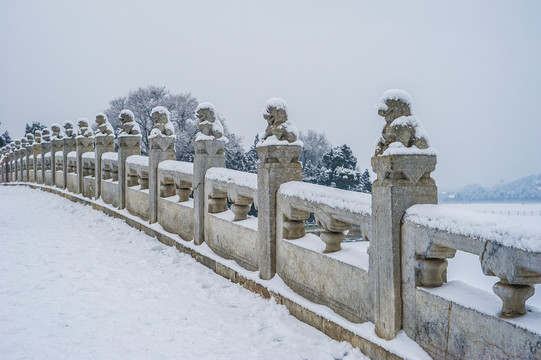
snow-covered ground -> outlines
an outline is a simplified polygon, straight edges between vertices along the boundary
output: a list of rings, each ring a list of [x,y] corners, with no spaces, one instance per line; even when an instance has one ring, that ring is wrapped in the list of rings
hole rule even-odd
[[[530,220],[523,219],[527,221],[541,222],[541,203],[507,203],[504,202],[500,203],[443,203],[444,206],[455,208],[462,208],[477,212],[491,214],[511,216],[524,216],[531,217]]]
[[[0,187],[0,358],[5,359],[272,359],[366,359],[361,353],[348,344],[333,341],[318,331],[290,316],[285,308],[268,301],[217,275],[188,256],[165,246],[119,220],[52,194],[23,187]]]

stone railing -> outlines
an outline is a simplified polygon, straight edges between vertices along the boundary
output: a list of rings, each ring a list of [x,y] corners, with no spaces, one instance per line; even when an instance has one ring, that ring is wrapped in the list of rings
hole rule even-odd
[[[101,185],[101,197],[105,203],[118,207],[118,181],[119,177],[118,158],[118,154],[114,152],[106,152],[102,154],[101,161],[101,174],[102,178]]]
[[[471,358],[483,358],[487,356],[486,350],[477,346],[479,340],[475,334],[481,334],[492,341],[491,358],[502,358],[521,357],[520,354],[528,354],[532,347],[539,349],[541,329],[541,312],[527,313],[526,300],[534,294],[534,284],[541,284],[541,241],[527,229],[503,224],[503,217],[484,214],[471,213],[439,205],[417,205],[408,209],[402,225],[402,272],[407,275],[403,282],[404,312],[403,326],[408,335],[415,335],[416,342],[441,358],[465,350]],[[447,283],[447,259],[453,258],[458,250],[478,256],[481,271],[488,276],[496,276],[501,280],[493,286],[494,295],[457,281]]]
[[[372,233],[371,204],[371,197],[367,194],[329,188],[324,186],[292,181],[282,185],[278,191],[277,204],[277,274],[295,291],[314,302],[328,306],[336,312],[353,322],[373,321],[373,304],[370,292],[369,268],[368,241],[343,243],[347,231],[354,225],[359,225],[362,239],[369,239]],[[319,237],[313,234],[306,234],[304,224],[312,212],[318,225],[323,229]],[[322,271],[337,279],[350,279],[353,281],[333,281],[320,275],[320,271],[314,271],[314,263],[321,267]]]
[[[206,200],[205,205],[205,221],[204,240],[213,251],[227,259],[234,260],[245,269],[258,270],[258,238],[257,234],[258,224],[258,218],[248,217],[251,206],[257,200],[257,175],[237,171],[224,168],[211,168],[206,172],[205,185]],[[232,202],[230,211],[227,208],[227,199]]]
[[[250,288],[257,282],[268,290],[258,292],[268,297],[278,283],[288,290],[272,294],[298,317],[337,339],[350,341],[374,358],[386,357],[378,349],[392,349],[392,341],[414,341],[433,357],[439,359],[480,358],[541,358],[541,311],[525,303],[541,280],[541,231],[531,233],[517,227],[503,228],[489,215],[473,217],[458,215],[437,204],[437,189],[431,174],[436,165],[436,155],[422,139],[414,138],[419,148],[386,144],[385,138],[393,138],[397,129],[387,126],[402,112],[408,117],[406,103],[391,98],[380,111],[388,121],[371,164],[377,176],[371,195],[302,183],[301,145],[293,134],[270,125],[265,136],[278,139],[265,145],[263,141],[257,149],[260,161],[256,175],[225,168],[224,142],[219,131],[213,128],[213,110],[208,104],[197,112],[198,117],[205,120],[194,142],[194,163],[175,161],[174,138],[156,126],[147,157],[140,155],[140,134],[133,130],[130,112],[123,112],[123,134],[117,138],[118,153],[112,152],[114,138],[94,144],[91,137],[64,140],[64,148],[55,153],[55,181],[51,181],[50,156],[43,144],[34,144],[27,168],[31,182],[64,188],[96,205],[126,216],[132,226],[147,227],[163,242],[181,249],[221,274]],[[446,282],[447,261],[458,251],[479,256],[480,271],[500,279],[492,293],[456,281]],[[24,180],[24,163],[20,167],[21,152],[4,149],[0,167],[3,182]],[[321,229],[319,235],[306,232],[305,221],[313,216]],[[275,120],[284,116],[283,108],[272,108],[272,101],[265,116]],[[345,234],[354,227],[358,241],[344,242]],[[339,331],[329,326],[330,318],[341,326]],[[257,216],[249,216],[250,210],[258,210]],[[404,129],[407,136],[414,127]],[[162,117],[158,125],[168,121]]]
[[[162,225],[164,229],[172,233],[178,234],[181,238],[188,241],[193,240],[194,234],[194,205],[193,198],[189,198],[192,194],[193,174],[193,164],[191,163],[169,160],[164,160],[158,164],[158,192],[159,196],[157,206],[158,223]]]
[[[132,214],[137,216],[148,221],[150,212],[149,207],[149,159],[147,156],[135,155],[127,157],[126,164],[126,181],[127,185],[126,190],[126,209]]]

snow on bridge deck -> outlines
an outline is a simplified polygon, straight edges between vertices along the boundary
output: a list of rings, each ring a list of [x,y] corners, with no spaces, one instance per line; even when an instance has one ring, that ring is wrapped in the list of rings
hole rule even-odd
[[[284,307],[265,300],[217,275],[188,256],[162,244],[117,219],[52,194],[21,187],[0,187],[0,353],[5,358],[70,359],[180,359],[365,359],[363,355],[348,344],[334,341],[290,316]]]

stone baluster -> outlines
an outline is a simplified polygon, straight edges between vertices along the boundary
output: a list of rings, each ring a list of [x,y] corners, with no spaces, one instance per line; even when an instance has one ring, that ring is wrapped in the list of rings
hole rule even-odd
[[[151,117],[154,124],[148,139],[149,143],[149,202],[149,222],[154,223],[158,221],[158,201],[159,193],[158,170],[158,166],[161,161],[168,160],[176,160],[175,147],[175,139],[174,127],[170,120],[170,112],[162,106],[158,106],[151,110]]]
[[[304,221],[310,217],[310,212],[305,210],[298,209],[288,205],[283,214],[283,238],[290,240],[298,239],[304,237],[306,234]]]
[[[130,176],[126,170],[126,160],[129,156],[141,154],[141,136],[140,129],[134,118],[134,114],[129,110],[125,109],[118,115],[121,122],[121,130],[118,139],[118,205],[119,209],[124,209],[126,206],[126,188],[129,186],[134,186],[137,182],[132,173]]]
[[[52,136],[51,145],[51,173],[52,185],[56,185],[56,171],[61,169],[57,169],[56,164],[56,152],[63,152],[63,147],[64,143],[62,139],[63,136],[60,125],[55,123],[51,125]]]
[[[223,135],[223,129],[219,119],[216,118],[215,109],[213,105],[209,103],[200,103],[197,108],[195,115],[199,119],[198,132],[194,140],[194,149],[195,153],[194,162],[194,174],[192,187],[194,200],[194,243],[199,246],[204,242],[205,236],[205,227],[204,223],[205,219],[205,175],[208,169],[212,167],[225,167],[225,159],[224,148],[227,140]]]
[[[14,140],[14,147],[15,145],[14,152],[14,181],[22,181],[20,178],[20,159],[21,143],[19,139]]]
[[[140,186],[140,190],[144,190],[149,189],[149,173],[142,168],[138,168],[137,173],[138,183]]]
[[[272,99],[267,102],[263,117],[267,120],[268,125],[257,147],[257,151],[260,161],[257,174],[258,178],[258,220],[259,263],[260,277],[268,281],[276,274],[276,238],[277,190],[281,184],[291,181],[302,181],[302,166],[299,161],[302,151],[302,143],[297,140],[298,136],[296,129],[287,117],[287,103],[281,99]]]
[[[183,181],[181,180],[177,186],[176,184],[176,193],[179,197],[179,202],[189,201],[189,197],[192,192],[192,183]]]
[[[176,187],[173,178],[169,178],[165,177],[160,181],[159,188],[159,197],[165,198],[166,197],[174,196],[176,193]]]
[[[137,185],[138,183],[139,185],[139,177],[137,173],[138,172],[133,170],[131,171],[126,171],[126,186],[128,187],[132,187]]]
[[[27,165],[25,159],[26,161],[26,137],[22,137],[20,141],[21,141],[20,154],[20,162],[21,166],[20,171],[20,181],[26,181],[27,181],[27,177],[26,180],[25,179],[26,169]]]
[[[219,213],[227,210],[227,192],[213,188],[211,188],[206,202],[207,206],[208,213]]]
[[[445,282],[447,282],[447,274],[448,258],[453,258],[456,253],[455,249],[445,247],[434,244],[429,244],[429,246],[421,252],[417,251],[416,253],[415,268],[415,286],[420,286],[432,288],[441,286]]]
[[[484,274],[490,276],[497,276],[501,280],[493,286],[493,292],[503,300],[501,316],[509,318],[520,316],[526,314],[526,308],[525,303],[527,299],[534,295],[535,289],[533,285],[541,283],[541,275],[539,271],[541,260],[541,256],[518,249],[506,247],[500,244],[493,242],[488,242],[484,251],[481,255],[481,266]],[[537,271],[532,271],[529,267],[535,267]]]
[[[320,236],[321,240],[326,244],[326,249],[325,247],[324,253],[330,253],[335,252],[341,250],[341,243],[345,238],[345,232],[350,228],[351,224],[339,220],[333,217],[328,213],[319,209],[315,211],[315,218],[319,226],[321,226],[324,230]]]
[[[252,198],[241,195],[233,188],[229,191],[229,198],[233,203],[231,207],[231,211],[235,214],[234,221],[238,221],[247,219],[247,215],[251,209],[251,205],[253,202]]]
[[[106,115],[102,113],[98,113],[96,116],[97,127],[95,137],[95,191],[95,198],[98,199],[101,195],[101,182],[102,178],[101,173],[102,154],[106,152],[114,152],[114,130],[108,120]]]
[[[379,114],[385,118],[386,124],[372,160],[372,167],[377,176],[372,188],[372,222],[373,234],[370,246],[370,281],[374,307],[374,318],[376,334],[380,337],[389,340],[394,338],[402,327],[402,300],[401,283],[402,279],[401,260],[401,222],[406,210],[411,206],[417,204],[437,204],[437,190],[435,182],[430,176],[436,165],[436,157],[428,146],[428,141],[418,127],[420,121],[410,113],[411,97],[403,91],[396,90],[385,93],[381,100]],[[400,117],[412,119],[411,124],[392,126],[393,121]]]

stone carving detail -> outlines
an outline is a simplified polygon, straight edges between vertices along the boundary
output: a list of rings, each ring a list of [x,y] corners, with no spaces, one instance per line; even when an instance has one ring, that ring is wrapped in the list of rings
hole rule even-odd
[[[52,137],[53,140],[59,140],[63,138],[63,136],[60,125],[56,123],[55,123],[51,125]]]
[[[36,144],[40,144],[41,142],[41,138],[42,134],[41,130],[35,130],[34,135],[34,143]]]
[[[21,141],[18,139],[17,138],[14,142],[15,148],[17,151],[21,149]]]
[[[151,117],[154,124],[150,134],[150,137],[175,136],[174,126],[170,120],[170,113],[165,107],[161,106],[156,106],[158,107],[153,108],[151,112]]]
[[[79,128],[78,132],[77,137],[83,137],[87,138],[93,136],[93,133],[89,126],[89,122],[86,118],[82,118],[78,120],[78,128]]]
[[[34,135],[32,133],[28,133],[24,136],[26,136],[27,144],[27,146],[29,146],[33,145],[34,139]]]
[[[44,128],[41,133],[41,137],[43,142],[50,142],[51,138],[51,132],[49,128]]]
[[[96,121],[97,125],[96,136],[110,136],[114,134],[114,130],[112,126],[108,120],[106,115],[103,113],[100,113],[96,114]]]
[[[274,98],[268,101],[265,108],[263,111],[263,116],[268,124],[266,130],[262,135],[260,145],[267,145],[264,143],[272,143],[271,139],[275,141],[286,141],[290,143],[296,142],[298,138],[298,132],[294,125],[289,121],[287,112],[288,106],[284,99]]]
[[[74,129],[74,125],[71,121],[67,121],[63,123],[64,132],[65,138],[74,138],[75,136]]]
[[[119,114],[119,118],[122,122],[121,127],[121,135],[141,135],[140,126],[136,123],[134,119],[134,115],[132,111],[125,109]]]
[[[411,113],[411,97],[405,91],[394,89],[384,93],[380,101],[378,109],[378,114],[384,118],[386,122],[376,147],[375,155],[400,154],[404,152],[403,148],[415,148],[419,150],[429,149],[429,144],[428,135],[424,129],[419,119]],[[401,151],[396,149],[403,149]]]
[[[206,137],[212,137],[215,139],[219,139],[223,137],[224,130],[220,120],[216,118],[215,109],[214,105],[205,101],[204,103],[199,104],[195,112],[196,116],[199,121],[198,128],[199,132],[196,137],[196,140],[202,140]]]

